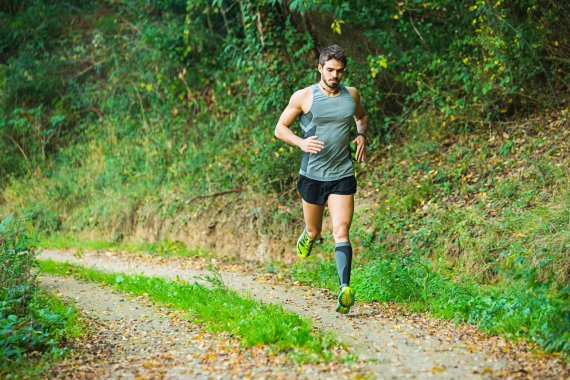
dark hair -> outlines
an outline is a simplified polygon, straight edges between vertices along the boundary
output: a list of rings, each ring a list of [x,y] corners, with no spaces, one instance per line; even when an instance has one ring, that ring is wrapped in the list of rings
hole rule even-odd
[[[335,44],[327,47],[322,50],[319,57],[319,64],[324,66],[325,62],[331,59],[335,59],[341,62],[346,66],[347,64],[347,57],[343,48]]]

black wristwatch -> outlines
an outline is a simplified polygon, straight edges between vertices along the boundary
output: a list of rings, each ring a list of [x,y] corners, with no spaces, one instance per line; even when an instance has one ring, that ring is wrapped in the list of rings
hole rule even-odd
[[[357,136],[363,136],[366,140],[367,138],[366,134],[362,133],[358,133]]]

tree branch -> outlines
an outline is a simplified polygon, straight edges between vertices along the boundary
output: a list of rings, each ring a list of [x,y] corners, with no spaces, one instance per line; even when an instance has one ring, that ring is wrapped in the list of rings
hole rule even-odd
[[[186,203],[190,203],[195,200],[204,198],[215,197],[232,193],[244,192],[244,188],[242,187],[238,187],[233,189],[212,193],[207,194],[197,195],[191,198]]]

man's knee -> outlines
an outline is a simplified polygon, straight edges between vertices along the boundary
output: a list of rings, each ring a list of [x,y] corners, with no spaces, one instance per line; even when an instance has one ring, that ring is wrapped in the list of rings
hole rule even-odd
[[[347,224],[340,224],[342,225],[335,226],[333,229],[333,235],[336,242],[341,241],[348,241],[349,239],[349,225]]]

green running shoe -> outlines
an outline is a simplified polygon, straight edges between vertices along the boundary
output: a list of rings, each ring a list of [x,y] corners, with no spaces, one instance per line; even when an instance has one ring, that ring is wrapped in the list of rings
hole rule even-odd
[[[299,238],[297,243],[296,248],[297,255],[301,258],[307,258],[310,254],[313,247],[314,243],[315,240],[311,239],[307,232],[305,227],[303,232]]]
[[[353,289],[348,286],[344,286],[341,290],[338,297],[338,303],[336,309],[336,311],[342,314],[348,314],[350,310],[351,306],[353,306],[355,302],[355,293]]]

